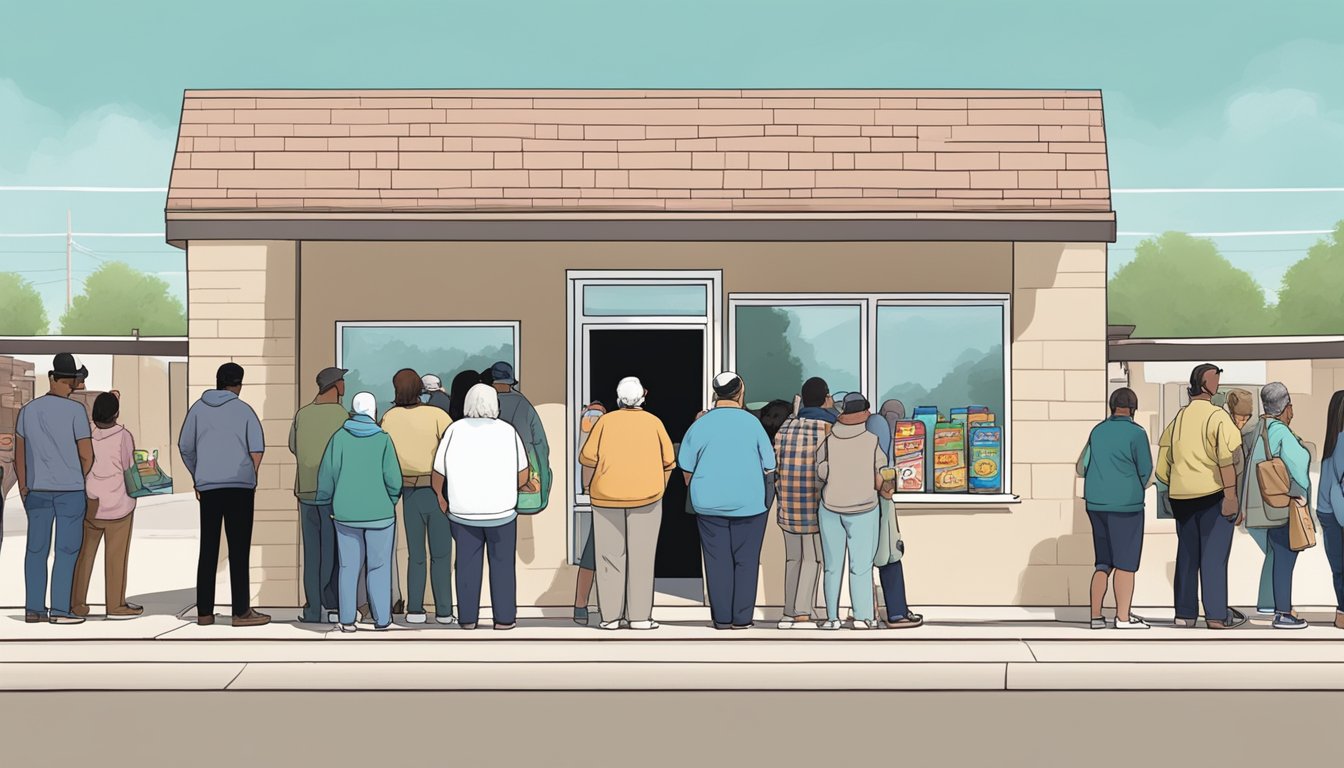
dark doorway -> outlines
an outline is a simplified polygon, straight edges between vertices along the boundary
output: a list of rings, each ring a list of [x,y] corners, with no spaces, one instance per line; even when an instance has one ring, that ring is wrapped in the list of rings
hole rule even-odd
[[[590,401],[599,401],[609,410],[616,410],[615,392],[618,382],[626,376],[637,376],[649,392],[644,408],[662,420],[673,443],[678,445],[703,405],[703,393],[705,385],[703,331],[698,329],[636,329],[632,330],[593,330],[588,332]],[[655,577],[669,579],[701,579],[702,575],[699,537],[695,517],[685,512],[687,489],[680,471],[674,471],[663,501],[663,512],[655,566]]]

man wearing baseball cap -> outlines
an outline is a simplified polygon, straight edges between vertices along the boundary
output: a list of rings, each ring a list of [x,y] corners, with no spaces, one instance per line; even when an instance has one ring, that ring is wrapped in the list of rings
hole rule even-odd
[[[331,504],[317,504],[318,470],[326,448],[332,437],[344,424],[349,415],[342,403],[347,369],[330,367],[322,370],[316,377],[317,394],[311,403],[302,407],[295,415],[289,435],[289,450],[296,458],[295,494],[299,503],[303,568],[302,577],[306,602],[299,620],[305,623],[321,623],[325,610],[327,622],[333,623],[338,607],[335,578],[337,570],[336,537]]]
[[[27,623],[79,624],[85,620],[72,612],[71,595],[78,556],[83,540],[83,524],[86,510],[85,477],[94,464],[90,418],[84,406],[70,399],[74,392],[82,390],[89,371],[72,353],[56,354],[49,376],[49,393],[26,404],[19,412],[16,427],[16,477],[28,520],[25,566],[25,619]],[[47,608],[48,559],[53,543],[54,530],[55,559],[50,574],[50,612]]]
[[[717,375],[712,382],[715,400],[713,408],[696,420],[685,434],[678,455],[697,518],[705,564],[706,584],[715,629],[747,629],[753,625],[760,553],[767,524],[767,512],[773,502],[776,461],[774,449],[759,419],[744,409],[746,387],[741,377],[731,371]]]

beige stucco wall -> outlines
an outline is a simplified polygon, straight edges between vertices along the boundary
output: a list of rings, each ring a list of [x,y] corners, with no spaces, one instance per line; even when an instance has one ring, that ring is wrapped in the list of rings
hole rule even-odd
[[[1090,427],[1105,414],[1105,246],[1088,244],[923,243],[306,243],[299,250],[286,243],[221,243],[189,247],[192,398],[212,383],[215,366],[232,358],[249,369],[243,396],[261,414],[270,446],[259,495],[252,578],[262,602],[297,603],[297,528],[290,486],[294,465],[283,445],[294,409],[313,395],[308,383],[317,370],[336,362],[336,321],[518,320],[521,324],[521,368],[528,373],[524,392],[536,403],[551,443],[565,446],[566,269],[721,269],[725,294],[745,292],[909,292],[1012,293],[1013,489],[1023,500],[1010,506],[944,505],[903,510],[910,598],[917,604],[1042,605],[1085,604],[1091,563],[1086,519],[1074,492],[1073,463]],[[539,516],[522,518],[519,527],[519,603],[562,606],[572,601],[574,570],[566,563],[567,487],[558,477],[549,508]],[[772,525],[763,550],[761,604],[781,603],[782,547]],[[296,271],[299,290],[297,340],[294,336]],[[552,462],[557,471],[569,465],[558,452]]]

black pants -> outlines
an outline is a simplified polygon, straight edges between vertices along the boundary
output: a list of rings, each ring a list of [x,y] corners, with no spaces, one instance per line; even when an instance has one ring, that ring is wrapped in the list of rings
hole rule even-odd
[[[200,492],[200,545],[197,578],[197,611],[200,616],[214,615],[215,609],[215,586],[222,526],[227,541],[231,591],[231,608],[234,616],[246,616],[250,610],[250,550],[254,518],[255,490],[243,488],[226,488]]]

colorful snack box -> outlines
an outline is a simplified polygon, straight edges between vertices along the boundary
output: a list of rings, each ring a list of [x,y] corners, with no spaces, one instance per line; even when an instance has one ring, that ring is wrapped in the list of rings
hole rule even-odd
[[[917,406],[913,412],[912,418],[923,423],[925,427],[924,432],[926,438],[925,463],[924,476],[928,492],[933,491],[932,480],[934,475],[932,441],[936,425],[940,420],[937,406]]]
[[[924,422],[915,420],[898,420],[895,425],[892,448],[897,480],[895,490],[899,493],[918,493],[925,492],[927,439]]]
[[[934,492],[965,492],[967,488],[966,443],[966,431],[964,425],[950,422],[936,424],[934,435]]]
[[[969,469],[968,490],[972,493],[1000,493],[1002,489],[1001,469],[1003,438],[1002,428],[993,424],[975,424],[969,430]]]

